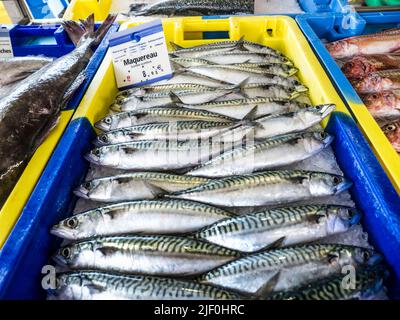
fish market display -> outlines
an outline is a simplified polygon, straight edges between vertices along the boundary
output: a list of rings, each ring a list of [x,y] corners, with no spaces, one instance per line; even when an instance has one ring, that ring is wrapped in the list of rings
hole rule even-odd
[[[247,256],[233,261],[211,271],[202,276],[198,279],[200,283],[222,286],[229,289],[240,290],[249,293],[255,293],[266,283],[270,283],[273,291],[282,291],[289,290],[332,275],[340,275],[341,271],[344,266],[350,266],[359,267],[377,263],[380,259],[379,255],[374,254],[372,250],[357,247],[333,244],[313,244],[281,249],[275,249]]]
[[[88,19],[80,24],[70,21],[64,23],[65,29],[74,43],[78,47],[70,53],[56,60],[30,76],[13,88],[11,92],[0,100],[0,135],[2,139],[0,145],[0,158],[2,159],[0,167],[0,207],[14,187],[18,179],[34,152],[56,125],[60,116],[62,107],[85,79],[84,69],[88,63],[93,53],[93,46],[98,45],[116,18],[112,15],[108,17],[100,28],[94,33],[94,18],[92,14]],[[41,59],[38,65],[44,64]]]
[[[318,298],[364,298],[371,284],[361,276],[357,290],[323,293],[344,276],[342,272],[345,266],[354,267],[356,271],[379,267],[382,259],[368,242],[360,224],[362,213],[356,209],[348,191],[352,184],[338,167],[331,145],[335,137],[322,129],[320,122],[329,117],[336,107],[332,104],[312,105],[308,95],[308,88],[299,81],[296,73],[302,71],[278,50],[242,39],[186,48],[171,43],[174,50],[170,55],[175,71],[171,79],[119,92],[110,107],[110,113],[94,125],[100,132],[85,156],[91,165],[86,178],[74,191],[78,200],[72,216],[66,217],[51,228],[50,233],[65,240],[51,260],[63,271],[57,275],[57,288],[49,293],[48,299],[235,299],[287,299],[293,296],[314,299],[313,290],[321,293]],[[158,5],[135,7],[139,11],[152,13]],[[384,280],[382,275],[370,277],[371,282]],[[181,2],[180,7],[187,8],[192,2]],[[167,1],[168,5],[179,1]]]
[[[141,3],[132,4],[130,8],[129,16],[167,15],[170,16],[192,16],[215,15],[238,14],[254,14],[254,0],[235,0],[231,1],[219,0],[202,0],[198,1],[190,0],[161,0],[151,4]]]
[[[398,140],[394,134],[396,125],[392,125],[400,120],[400,100],[399,96],[400,82],[400,57],[399,53],[400,45],[400,29],[396,28],[383,31],[379,33],[359,36],[341,40],[328,44],[327,48],[333,57],[340,60],[341,65],[343,63],[342,70],[348,78],[372,115],[380,126],[393,146],[396,151],[399,152],[398,144]]]

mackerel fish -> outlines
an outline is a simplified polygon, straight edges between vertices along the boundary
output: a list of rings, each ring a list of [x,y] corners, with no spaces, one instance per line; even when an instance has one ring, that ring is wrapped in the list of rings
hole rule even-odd
[[[277,246],[277,241],[281,247],[313,241],[335,234],[341,233],[346,231],[352,226],[359,222],[361,216],[355,209],[347,207],[328,205],[306,205],[304,206],[288,207],[269,209],[257,212],[229,218],[222,220],[204,228],[196,233],[194,237],[213,243],[225,246],[225,247],[244,252],[253,252],[261,250],[273,245]]]
[[[286,98],[276,97],[253,97],[255,98],[237,99],[222,101],[216,101],[199,105],[188,105],[178,104],[179,107],[185,107],[191,109],[203,110],[223,115],[232,119],[240,120],[242,119],[251,112],[255,119],[272,114],[279,114],[293,112],[310,106]],[[274,93],[276,88],[271,88]]]
[[[255,130],[255,139],[261,139],[294,132],[300,132],[312,127],[313,126],[318,124],[332,113],[336,106],[333,104],[328,104],[326,105],[322,105],[302,109],[292,112],[280,114],[270,115],[256,119],[255,123],[258,123]]]
[[[380,267],[375,268],[360,268],[356,270],[355,275],[356,279],[354,287],[350,286],[349,287],[343,286],[344,275],[336,275],[317,281],[308,284],[295,289],[289,292],[280,292],[270,296],[269,300],[352,300],[359,299],[361,300],[370,299],[383,289],[383,283],[388,273]]]
[[[127,173],[114,176],[99,178],[84,182],[73,192],[80,197],[94,201],[105,202],[115,202],[132,200],[153,199],[167,192],[175,192],[180,191],[208,182],[208,178],[197,177],[154,172],[137,172],[133,173]]]
[[[234,51],[229,52],[216,52],[209,54],[200,55],[199,59],[205,60],[211,63],[218,64],[236,64],[234,65],[243,64],[278,64],[282,65],[293,66],[293,64],[287,57],[275,55],[268,54],[264,54],[256,52],[244,51],[240,52]]]
[[[52,228],[50,232],[54,235],[71,240],[77,240],[101,236],[108,236],[122,234],[142,233],[149,234],[170,234],[185,233],[194,231],[228,217],[232,217],[232,214],[224,210],[214,207],[196,202],[181,200],[141,200],[143,201],[126,202],[105,206],[77,214],[60,222]]]
[[[353,266],[356,268],[376,263],[381,260],[380,256],[376,254],[371,250],[359,247],[335,244],[312,244],[302,246],[280,249],[276,249],[247,256],[228,263],[209,272],[198,278],[199,283],[214,285],[234,290],[239,290],[250,293],[257,292],[264,284],[269,282],[272,292],[291,290],[292,289],[334,275],[340,275],[344,266]]]
[[[258,171],[289,165],[306,159],[318,153],[331,144],[333,137],[325,132],[307,132],[296,134],[290,134],[282,136],[277,136],[258,143],[242,146],[212,159],[187,173],[187,175],[210,177],[221,177],[233,175],[247,174]]]
[[[234,50],[238,52],[244,51],[277,56],[282,57],[286,57],[280,52],[270,47],[246,40],[244,40],[244,36],[238,40],[220,41],[192,47],[188,48],[184,48],[174,43],[170,44],[176,49],[171,53],[180,57],[184,57],[195,58],[205,54],[211,54],[215,52],[228,52]]]
[[[194,139],[204,139],[209,138],[230,129],[233,125],[227,122],[203,121],[180,121],[176,122],[168,122],[154,123],[132,126],[133,127],[119,129],[107,132],[97,137],[95,141],[95,146],[101,146],[142,140],[163,139],[176,140],[178,141]]]
[[[162,170],[174,170],[183,169],[196,166],[223,152],[228,150],[241,143],[241,139],[254,129],[250,128],[240,130],[239,134],[226,135],[226,138],[219,138],[215,141],[209,142],[208,140],[204,141],[191,140],[185,141],[165,140],[148,140],[131,142],[100,147],[93,150],[84,157],[89,161],[95,164],[116,169],[153,171]]]
[[[168,275],[183,276],[200,274],[239,257],[239,253],[229,249],[195,239],[173,236],[144,236],[115,236],[101,237],[79,241],[60,248],[58,252],[54,257],[55,261],[72,269],[89,269],[125,273],[134,273],[150,275]]]
[[[183,300],[236,300],[249,298],[237,293],[220,288],[191,281],[187,281],[170,278],[166,278],[136,275],[125,275],[108,273],[96,271],[74,271],[76,272],[63,273],[57,275],[57,288],[49,293],[49,299],[54,300]]]
[[[315,198],[334,195],[346,190],[353,184],[346,180],[343,176],[319,172],[299,170],[282,170],[280,171],[266,171],[258,173],[246,175],[234,176],[213,180],[203,185],[172,194],[168,196],[174,198],[192,200],[220,206],[235,207],[243,207],[273,205],[282,204]]]
[[[167,106],[169,107],[150,108],[133,111],[123,112],[110,115],[95,123],[95,127],[103,131],[108,131],[140,125],[158,122],[181,121],[190,120],[209,121],[233,123],[238,120],[233,118],[216,113],[205,110],[195,110],[187,108]]]

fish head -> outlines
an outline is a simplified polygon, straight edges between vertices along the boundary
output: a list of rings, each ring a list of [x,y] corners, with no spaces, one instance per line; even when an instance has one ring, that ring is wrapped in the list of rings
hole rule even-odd
[[[79,273],[70,273],[62,273],[57,275],[56,280],[56,288],[53,290],[49,290],[50,300],[84,300],[91,299],[91,286],[92,282],[90,279]]]
[[[338,175],[317,172],[313,172],[310,176],[309,183],[309,190],[313,196],[324,196],[337,194],[342,192],[346,190],[351,187],[352,183],[342,176]]]
[[[105,133],[97,136],[93,143],[96,147],[100,147],[105,146],[111,144],[112,144],[112,137],[115,135],[112,133]]]
[[[293,85],[295,92],[300,93],[304,93],[308,91],[308,87],[307,87],[299,81],[298,80],[294,80],[293,83]]]
[[[343,39],[345,40],[340,40],[327,44],[326,47],[329,52],[332,56],[333,58],[337,59],[349,57],[356,55],[358,52],[358,48],[357,44],[352,41],[350,40],[352,39]]]
[[[112,130],[115,119],[111,116],[107,116],[101,120],[97,122],[96,122],[94,126],[98,129],[104,131],[108,131]]]
[[[305,134],[303,141],[304,141],[304,146],[307,151],[311,153],[316,150],[320,150],[330,145],[333,141],[334,137],[326,132],[322,131],[317,131],[319,132],[313,132]]]
[[[363,101],[369,110],[373,112],[377,111],[381,111],[389,109],[394,109],[397,103],[397,98],[395,94],[393,92],[389,91],[381,91],[383,92],[378,92],[367,94],[363,96]]]
[[[346,248],[347,254],[350,254],[354,263],[355,262],[356,265],[363,265],[374,266],[379,264],[383,261],[383,257],[373,249],[358,247],[348,247],[350,248]]]
[[[363,289],[360,294],[360,299],[369,299],[374,297],[377,293],[381,292],[384,288],[384,281],[388,278],[390,274],[388,270],[384,265],[381,264],[376,266],[368,267],[361,269],[356,275],[359,288],[360,286]]]
[[[342,68],[342,70],[348,78],[358,79],[363,77],[374,71],[374,65],[366,58],[362,56],[357,56],[352,59],[344,64]]]
[[[81,246],[77,243],[74,243],[67,245],[60,248],[54,256],[52,257],[54,261],[63,266],[68,266],[72,267],[77,264],[76,263],[79,258],[81,251]]]
[[[90,199],[96,201],[101,201],[108,198],[112,195],[114,187],[118,187],[118,180],[113,179],[105,177],[105,178],[90,180],[92,181],[87,181],[80,185],[74,192],[78,196],[84,199]]]
[[[393,122],[395,123],[388,124],[382,128],[388,139],[396,151],[400,153],[400,122]]]
[[[93,149],[88,153],[85,155],[85,159],[92,163],[99,165],[108,166],[118,165],[119,163],[119,159],[117,155],[114,151],[115,151],[115,149],[112,144],[111,146],[105,146]]]
[[[306,124],[316,124],[320,122],[331,114],[334,110],[336,106],[333,104],[325,104],[323,105],[319,105],[314,107],[310,107],[305,109],[301,109],[298,113],[300,119]]]

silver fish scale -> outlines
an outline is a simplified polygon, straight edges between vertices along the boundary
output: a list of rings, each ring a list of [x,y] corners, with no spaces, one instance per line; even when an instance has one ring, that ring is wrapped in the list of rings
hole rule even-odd
[[[127,293],[133,298],[140,296],[158,298],[199,298],[224,299],[238,299],[239,295],[220,288],[208,285],[168,278],[162,278],[147,276],[133,276],[92,271],[83,271],[74,273],[66,274],[69,284],[75,284],[82,285],[85,281],[116,292],[121,292],[121,296]]]
[[[113,177],[108,177],[97,179],[100,180],[112,178],[119,179],[124,179],[129,178],[127,179],[146,180],[150,180],[164,182],[174,182],[172,183],[183,182],[204,183],[211,180],[210,179],[201,177],[192,176],[178,175],[162,173],[152,172],[140,172],[136,173],[125,174]]]
[[[241,216],[234,217],[225,219],[205,228],[197,233],[196,236],[200,238],[207,238],[221,234],[226,234],[247,230],[257,229],[265,227],[278,226],[286,224],[289,222],[295,224],[303,221],[305,217],[314,215],[318,212],[327,210],[329,206],[317,205],[304,205],[306,206],[280,208],[272,209]]]
[[[289,103],[298,104],[299,108],[303,108],[307,106],[306,104],[301,103],[289,100],[290,99],[271,97],[256,97],[258,98],[239,99],[220,101],[205,103],[198,106],[202,106],[206,107],[210,106],[214,107],[223,106],[230,106],[230,105],[234,106],[236,105],[266,103],[271,102],[284,104]]]
[[[285,180],[297,178],[309,178],[311,172],[300,170],[288,171],[290,170],[284,170],[280,171],[272,171],[264,172],[248,175],[234,176],[226,178],[222,178],[218,180],[214,180],[206,184],[196,187],[180,192],[173,194],[176,195],[183,195],[188,193],[205,191],[206,190],[214,190],[226,187],[238,186],[243,185],[255,183],[270,183],[279,182]]]
[[[190,95],[197,94],[213,92],[228,92],[232,90],[230,89],[219,88],[215,88],[210,87],[210,88],[187,89],[174,90],[173,92],[177,95],[180,96]],[[171,93],[169,92],[158,92],[154,93],[149,93],[145,95],[137,97],[139,98],[143,101],[149,101],[167,97],[169,97]],[[121,103],[126,102],[130,100],[130,97],[125,97],[127,98],[122,98],[120,101]]]
[[[93,248],[108,247],[120,250],[132,252],[137,251],[153,252],[160,251],[167,253],[198,254],[211,255],[215,255],[223,257],[238,257],[241,255],[236,251],[213,244],[203,241],[188,238],[168,236],[110,236],[108,237],[101,237],[93,239],[80,241],[76,243],[76,244],[83,249],[93,250]]]
[[[273,250],[272,250],[252,255],[250,255],[228,263],[216,269],[211,271],[199,278],[200,281],[207,281],[219,276],[227,276],[246,272],[257,269],[261,269],[267,267],[275,267],[287,265],[300,264],[305,262],[317,260],[325,257],[328,253],[343,249],[345,246],[333,244],[312,244],[310,245]]]

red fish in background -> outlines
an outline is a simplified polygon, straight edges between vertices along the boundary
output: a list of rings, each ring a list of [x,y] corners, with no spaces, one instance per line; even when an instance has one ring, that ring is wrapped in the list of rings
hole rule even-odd
[[[361,55],[382,54],[395,52],[400,49],[400,29],[391,29],[379,33],[357,36],[352,37],[340,40],[327,44],[326,47],[334,59],[350,58],[356,55]]]
[[[383,120],[388,119],[400,119],[400,90],[395,90],[391,91],[385,91],[363,95],[362,99],[368,109],[373,116],[375,118]]]
[[[400,54],[377,54],[373,55],[359,55],[352,58],[348,61],[343,64],[342,69],[346,77],[358,79],[364,77],[373,72],[392,69],[396,69],[400,68]]]
[[[393,69],[389,70],[374,72],[363,78],[358,81],[352,81],[353,84],[357,92],[361,94],[379,92],[386,90],[400,89],[400,69]]]
[[[390,124],[388,124],[382,128],[384,132],[396,151],[399,153],[400,153],[400,121],[395,122]]]

